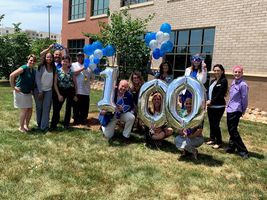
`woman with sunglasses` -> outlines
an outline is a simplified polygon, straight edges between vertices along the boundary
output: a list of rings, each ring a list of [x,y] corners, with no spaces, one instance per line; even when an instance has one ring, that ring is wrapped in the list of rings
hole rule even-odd
[[[196,54],[191,57],[191,66],[187,68],[186,68],[184,76],[190,76],[196,79],[203,84],[205,84],[207,80],[207,70],[206,65],[203,58],[198,54]],[[192,94],[187,90],[183,90],[182,93],[181,97],[180,95],[180,100],[182,104],[182,108],[184,108],[184,103],[187,98],[192,98]]]

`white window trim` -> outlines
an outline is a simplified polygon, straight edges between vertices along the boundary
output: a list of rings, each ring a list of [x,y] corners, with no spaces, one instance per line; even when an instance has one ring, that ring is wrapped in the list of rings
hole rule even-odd
[[[150,1],[146,2],[140,3],[129,5],[129,8],[128,6],[124,6],[120,8],[120,10],[124,10],[130,8],[128,9],[133,9],[143,7],[154,5],[154,1]]]
[[[106,14],[103,14],[99,15],[91,16],[90,19],[94,19],[105,18],[109,16]]]
[[[79,18],[81,19],[69,20],[68,23],[74,23],[82,21],[85,21],[87,19],[83,18]]]
[[[246,77],[256,77],[267,78],[267,75],[263,74],[251,73],[244,73],[243,76]],[[225,71],[225,75],[229,76],[233,76],[233,72],[229,71]],[[214,72],[212,71],[207,72],[210,74],[214,74]]]

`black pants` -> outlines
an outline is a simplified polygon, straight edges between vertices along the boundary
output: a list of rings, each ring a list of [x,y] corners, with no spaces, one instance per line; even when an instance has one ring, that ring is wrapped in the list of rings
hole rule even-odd
[[[228,131],[230,135],[229,144],[229,148],[233,149],[233,150],[237,149],[238,152],[244,152],[248,153],[248,151],[241,138],[238,131],[238,126],[239,120],[242,115],[242,113],[240,112],[234,112],[232,113],[227,113],[227,121]]]
[[[73,109],[73,114],[74,122],[77,123],[82,123],[86,122],[88,116],[89,110],[90,99],[89,95],[77,95],[78,101],[76,102],[74,102]]]
[[[75,93],[75,89],[73,88],[69,88],[65,89],[63,88],[59,88],[59,92],[63,97],[64,99],[61,103],[58,99],[58,97],[56,93],[54,93],[53,98],[53,114],[52,118],[51,125],[52,128],[56,128],[58,123],[60,119],[60,111],[66,99],[66,104],[64,121],[63,125],[66,127],[68,127],[70,122],[71,114],[71,108],[73,104],[73,100]]]
[[[214,141],[217,144],[221,145],[222,143],[222,138],[220,126],[220,122],[224,112],[225,108],[225,107],[221,108],[208,108],[208,116],[210,128],[210,140]]]

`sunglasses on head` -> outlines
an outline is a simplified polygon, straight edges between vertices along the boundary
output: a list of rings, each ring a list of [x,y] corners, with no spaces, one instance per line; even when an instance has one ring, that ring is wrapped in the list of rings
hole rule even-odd
[[[197,62],[201,62],[202,60],[202,58],[200,57],[193,56],[191,59],[191,61]]]

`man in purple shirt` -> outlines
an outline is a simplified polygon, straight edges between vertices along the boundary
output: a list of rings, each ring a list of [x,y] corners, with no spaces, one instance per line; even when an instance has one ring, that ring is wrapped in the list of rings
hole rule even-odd
[[[240,117],[244,114],[247,108],[248,102],[248,85],[244,82],[243,77],[243,68],[240,66],[234,66],[233,71],[234,79],[230,87],[230,91],[229,92],[230,94],[229,101],[226,108],[227,116],[227,121],[228,131],[230,135],[229,144],[225,151],[228,153],[234,153],[236,149],[241,157],[245,159],[249,158],[249,154],[247,149],[242,140],[238,131],[238,125]]]

